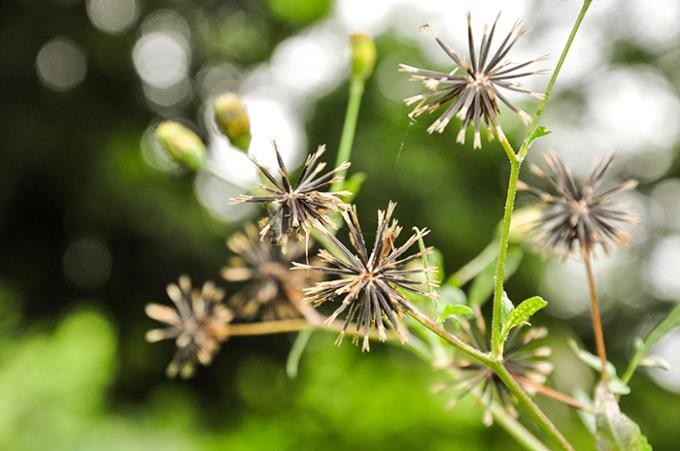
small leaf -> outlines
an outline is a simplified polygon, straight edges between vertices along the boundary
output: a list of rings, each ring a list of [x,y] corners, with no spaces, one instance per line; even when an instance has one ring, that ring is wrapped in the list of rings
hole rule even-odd
[[[548,304],[541,296],[534,296],[523,301],[509,313],[506,320],[502,324],[501,335],[500,337],[501,343],[504,343],[508,335],[512,329],[519,326],[524,323],[533,315],[538,311],[546,307]]]
[[[651,368],[658,368],[666,370],[670,370],[671,368],[670,364],[665,360],[658,356],[649,355],[645,357],[640,361],[639,366]]]
[[[639,426],[628,417],[621,412],[618,404],[616,398],[607,385],[601,383],[596,387],[595,398],[596,426],[596,437],[597,449],[600,451],[647,451],[652,449],[646,438],[641,432]]]
[[[537,139],[547,135],[551,134],[551,130],[550,130],[546,127],[542,125],[541,125],[534,130],[528,139],[527,144],[528,147]]]
[[[493,260],[474,280],[470,289],[468,298],[469,300],[469,305],[483,305],[490,297],[494,289],[494,285],[496,265],[496,260]],[[520,247],[513,247],[508,250],[505,267],[504,278],[506,280],[513,275],[519,266],[524,254]]]
[[[508,317],[515,307],[511,300],[507,294],[507,292],[503,291],[501,299],[501,308],[500,323],[503,324],[505,323]]]
[[[473,315],[473,310],[466,305],[458,304],[460,305],[446,305],[443,309],[440,315],[440,323],[442,323],[452,316],[469,316]]]
[[[596,371],[601,372],[601,363],[599,357],[585,350],[580,348],[578,344],[573,339],[569,339],[568,344],[579,359]],[[609,377],[609,389],[615,393],[623,395],[630,393],[630,389],[625,382],[618,377],[615,367],[611,362],[607,362],[607,373]]]
[[[344,181],[343,190],[351,192],[352,194],[348,196],[344,196],[343,199],[345,202],[350,203],[355,199],[359,192],[363,184],[367,177],[366,173],[362,172],[357,172]]]

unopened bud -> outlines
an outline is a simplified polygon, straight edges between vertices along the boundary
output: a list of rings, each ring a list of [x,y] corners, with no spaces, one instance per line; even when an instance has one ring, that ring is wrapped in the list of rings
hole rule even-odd
[[[215,122],[220,132],[226,136],[230,141],[232,145],[245,152],[247,152],[251,140],[249,116],[239,96],[233,93],[226,93],[217,97],[213,104]]]
[[[366,80],[372,73],[375,65],[376,57],[376,50],[374,41],[369,37],[363,34],[356,33],[351,35],[351,51],[352,73],[352,77],[362,80]]]
[[[155,133],[156,137],[163,148],[171,157],[174,161],[184,167],[195,171],[201,168],[205,161],[206,150],[202,141],[198,135],[189,129],[177,122],[173,121],[166,121],[157,126]]]

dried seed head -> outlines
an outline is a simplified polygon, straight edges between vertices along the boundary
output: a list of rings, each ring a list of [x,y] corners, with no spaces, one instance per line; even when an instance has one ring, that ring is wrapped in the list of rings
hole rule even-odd
[[[589,177],[582,181],[577,181],[562,159],[553,152],[545,155],[546,171],[533,164],[529,169],[537,176],[545,180],[551,188],[551,192],[543,191],[523,182],[518,184],[518,189],[529,192],[538,198],[543,208],[542,216],[537,223],[538,232],[536,239],[540,252],[545,253],[551,252],[563,259],[578,247],[582,258],[587,259],[594,256],[598,248],[606,254],[610,248],[623,246],[631,237],[622,227],[624,224],[633,225],[639,220],[637,214],[628,211],[611,197],[617,193],[634,189],[637,185],[637,181],[629,180],[604,191],[596,192],[602,182],[605,173],[612,163],[614,155],[604,158],[596,163]]]
[[[303,296],[302,289],[318,280],[312,273],[291,271],[292,262],[304,254],[304,244],[299,242],[291,243],[287,252],[283,254],[281,248],[259,239],[257,227],[247,224],[243,233],[236,233],[228,239],[227,246],[236,255],[229,260],[229,265],[222,269],[222,277],[231,282],[244,282],[245,286],[231,298],[230,303],[236,310],[239,317],[247,319],[257,318],[267,320],[290,318],[301,316],[298,306]]]
[[[433,113],[445,104],[451,102],[444,112],[428,129],[429,133],[437,132],[442,133],[454,116],[462,120],[462,126],[457,136],[457,141],[464,144],[467,127],[473,124],[474,132],[473,148],[481,148],[480,122],[485,121],[489,141],[496,134],[503,136],[498,116],[500,112],[499,100],[517,114],[526,126],[532,117],[514,105],[501,93],[500,88],[530,95],[537,98],[542,98],[543,94],[523,89],[517,79],[543,72],[526,68],[532,64],[546,58],[542,57],[520,63],[514,63],[504,59],[519,38],[528,30],[522,21],[516,22],[495,52],[490,51],[500,13],[489,30],[486,26],[478,51],[475,48],[470,13],[467,17],[468,35],[469,61],[462,57],[437,37],[427,25],[422,26],[451,59],[456,67],[448,73],[418,68],[400,63],[399,70],[411,74],[410,79],[424,83],[427,92],[404,99],[407,105],[416,105],[409,115],[412,119],[426,112]]]
[[[334,280],[319,282],[313,286],[305,289],[306,301],[318,305],[341,298],[341,304],[327,320],[331,322],[344,312],[346,316],[342,331],[338,339],[338,344],[352,321],[358,335],[363,336],[362,350],[369,351],[369,338],[375,330],[381,342],[387,339],[386,326],[391,326],[404,342],[406,338],[398,319],[402,314],[406,302],[402,290],[424,296],[432,297],[430,287],[435,283],[427,281],[423,274],[436,271],[435,268],[412,267],[406,268],[407,264],[430,252],[431,248],[407,256],[403,256],[421,237],[428,234],[429,230],[423,230],[409,237],[401,246],[397,247],[396,242],[402,229],[392,217],[396,204],[390,202],[386,211],[378,210],[378,223],[372,250],[370,254],[365,242],[354,205],[342,214],[349,230],[349,238],[351,249],[346,246],[333,234],[325,230],[320,231],[337,251],[337,257],[326,250],[319,251],[319,257],[328,265],[324,267],[296,264],[296,269],[317,271],[338,277]]]
[[[551,363],[546,360],[551,354],[551,349],[546,346],[536,347],[534,341],[543,338],[548,334],[545,328],[526,328],[522,326],[512,331],[504,347],[503,362],[510,373],[523,387],[529,394],[533,395],[537,386],[545,383],[553,368]],[[453,395],[446,406],[453,408],[459,400],[476,388],[481,389],[481,397],[485,405],[484,423],[488,426],[492,423],[491,407],[494,399],[501,403],[509,414],[516,416],[512,396],[502,381],[487,366],[465,360],[454,362],[453,367],[459,375],[453,382],[440,384],[440,391],[450,391]],[[483,351],[488,351],[489,343],[486,324],[479,308],[473,308],[475,316],[470,321],[462,320],[457,323],[459,330],[457,335],[468,344]]]
[[[231,310],[223,305],[224,292],[211,282],[206,282],[200,290],[192,290],[191,281],[185,274],[179,278],[178,284],[168,284],[167,293],[176,308],[158,304],[147,304],[146,309],[147,316],[164,323],[169,327],[147,331],[146,340],[152,342],[174,338],[177,349],[173,359],[167,368],[167,373],[170,378],[179,375],[183,378],[188,378],[193,375],[197,363],[208,366],[221,345],[229,336],[229,324],[234,316]]]
[[[253,159],[254,163],[271,184],[271,186],[260,186],[265,193],[259,196],[245,195],[240,195],[231,200],[236,203],[247,202],[263,203],[269,207],[269,216],[261,230],[261,237],[269,236],[272,242],[284,246],[284,251],[289,236],[298,237],[303,230],[307,236],[312,226],[316,224],[330,225],[331,221],[327,215],[328,211],[337,211],[347,207],[341,197],[351,193],[341,191],[331,192],[322,190],[343,178],[339,173],[343,173],[350,165],[347,161],[331,171],[321,174],[326,165],[317,161],[325,151],[325,146],[319,146],[316,152],[308,156],[296,184],[292,183],[275,142],[274,148],[279,166],[279,179],[273,176],[268,170]]]

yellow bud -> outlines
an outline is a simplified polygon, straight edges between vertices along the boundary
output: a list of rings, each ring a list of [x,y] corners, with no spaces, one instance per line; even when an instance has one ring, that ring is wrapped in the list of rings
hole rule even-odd
[[[194,132],[175,121],[166,121],[157,126],[155,133],[156,137],[163,148],[172,158],[176,162],[184,167],[195,171],[201,168],[205,161],[206,150],[202,140]]]
[[[220,132],[226,136],[234,146],[243,151],[247,152],[251,140],[249,116],[239,96],[233,93],[226,93],[217,97],[213,104],[214,116],[215,122]]]
[[[356,33],[351,35],[351,51],[352,73],[352,77],[362,80],[366,80],[372,73],[375,65],[376,57],[376,50],[374,41],[369,36],[362,34]]]

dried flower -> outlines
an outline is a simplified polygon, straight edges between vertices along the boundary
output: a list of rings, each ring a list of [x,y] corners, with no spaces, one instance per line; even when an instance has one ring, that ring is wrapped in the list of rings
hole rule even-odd
[[[590,258],[599,246],[606,254],[612,246],[618,247],[624,244],[630,239],[630,235],[621,228],[622,224],[636,224],[638,215],[624,210],[621,204],[612,200],[612,196],[618,192],[635,189],[637,181],[629,180],[617,185],[610,189],[596,194],[605,173],[612,163],[614,156],[612,155],[597,162],[588,178],[580,182],[575,180],[563,160],[555,153],[547,153],[545,159],[548,170],[545,172],[534,164],[529,168],[534,174],[544,179],[555,192],[550,194],[519,181],[518,189],[529,192],[537,196],[544,207],[538,226],[540,231],[537,236],[540,252],[552,251],[563,259],[578,245],[581,255],[585,259]]]
[[[327,211],[335,211],[348,207],[340,197],[351,194],[345,191],[329,192],[320,190],[342,179],[338,173],[344,172],[351,164],[346,161],[336,168],[320,176],[327,163],[316,163],[325,151],[325,146],[319,146],[316,152],[308,156],[298,179],[297,184],[293,185],[275,142],[274,149],[278,160],[280,181],[276,179],[268,170],[253,159],[251,159],[261,172],[271,183],[272,187],[260,185],[266,194],[258,196],[240,195],[233,199],[234,203],[249,202],[263,203],[270,207],[270,214],[261,231],[261,236],[269,235],[273,242],[285,246],[290,235],[297,236],[302,230],[308,236],[311,225],[320,224],[330,225],[331,222],[327,215]]]
[[[428,234],[429,230],[424,230],[409,237],[407,241],[399,247],[394,246],[402,229],[392,217],[396,204],[390,201],[386,211],[378,210],[378,223],[373,248],[369,254],[359,223],[355,206],[341,213],[349,229],[349,239],[354,252],[340,242],[335,235],[325,230],[320,231],[338,252],[338,258],[326,250],[319,251],[319,258],[328,264],[324,267],[311,265],[295,264],[296,269],[309,269],[340,277],[334,280],[319,282],[313,286],[305,289],[305,300],[317,306],[342,297],[342,303],[327,320],[332,323],[341,313],[348,309],[343,327],[337,343],[341,341],[349,324],[354,321],[357,334],[363,335],[362,350],[369,351],[369,339],[371,332],[377,328],[378,338],[382,341],[386,340],[385,321],[395,330],[403,343],[406,338],[397,317],[402,315],[404,306],[407,302],[402,291],[407,291],[432,298],[430,287],[435,283],[427,280],[423,275],[436,269],[419,267],[405,269],[406,264],[430,252],[431,248],[405,257],[401,256],[417,242],[419,238]]]
[[[237,310],[240,317],[251,319],[256,317],[267,320],[300,317],[301,313],[298,308],[303,297],[302,289],[318,280],[311,273],[291,271],[292,262],[305,252],[303,243],[296,242],[289,246],[288,251],[284,254],[280,248],[258,238],[258,229],[252,225],[246,225],[244,233],[235,233],[227,242],[227,247],[237,255],[230,259],[229,266],[222,269],[222,276],[227,280],[233,282],[247,282],[246,286],[232,297],[231,303]]]
[[[489,32],[486,26],[478,54],[475,50],[470,13],[467,17],[468,32],[469,62],[460,56],[430,31],[429,25],[423,26],[457,66],[449,73],[435,71],[418,68],[400,63],[400,71],[410,73],[412,80],[421,81],[428,92],[404,99],[407,105],[417,104],[410,114],[411,117],[417,117],[426,111],[432,113],[448,102],[452,103],[428,129],[429,133],[437,132],[442,133],[454,115],[463,121],[462,126],[457,137],[458,143],[464,143],[466,130],[471,123],[474,127],[474,148],[481,148],[480,121],[484,119],[487,129],[489,141],[494,137],[494,131],[500,136],[504,136],[498,119],[499,109],[498,99],[506,105],[527,125],[531,119],[528,114],[512,104],[499,90],[500,88],[523,93],[539,98],[543,98],[542,94],[524,89],[516,80],[542,71],[526,70],[527,66],[544,59],[543,57],[521,63],[514,63],[503,60],[517,40],[526,33],[528,27],[521,21],[517,21],[513,26],[494,54],[490,52],[498,20],[499,14]]]
[[[548,331],[544,328],[528,328],[518,327],[511,332],[504,348],[503,361],[506,368],[528,393],[535,394],[535,388],[544,384],[548,376],[553,371],[553,366],[547,359],[551,354],[551,348],[544,346],[533,346],[532,341],[546,337]],[[484,423],[489,426],[492,422],[491,405],[496,397],[510,415],[517,416],[512,403],[511,395],[502,381],[490,368],[474,361],[460,360],[453,363],[453,369],[459,376],[452,382],[440,384],[436,390],[455,392],[448,404],[449,409],[454,407],[457,402],[477,387],[481,390],[480,397],[485,405]],[[488,351],[489,343],[486,324],[479,308],[473,308],[475,316],[471,321],[462,319],[457,324],[460,330],[457,335],[468,344],[482,351]]]
[[[191,280],[184,275],[179,278],[178,284],[168,284],[167,293],[176,308],[158,304],[147,304],[146,309],[147,316],[170,326],[160,329],[154,329],[147,332],[146,337],[147,341],[152,342],[168,339],[175,339],[177,349],[173,359],[167,368],[167,373],[170,378],[179,375],[184,378],[192,377],[197,362],[203,365],[209,365],[219,349],[221,343],[228,338],[229,324],[235,315],[222,302],[225,293],[211,282],[206,282],[200,290],[192,290]]]

